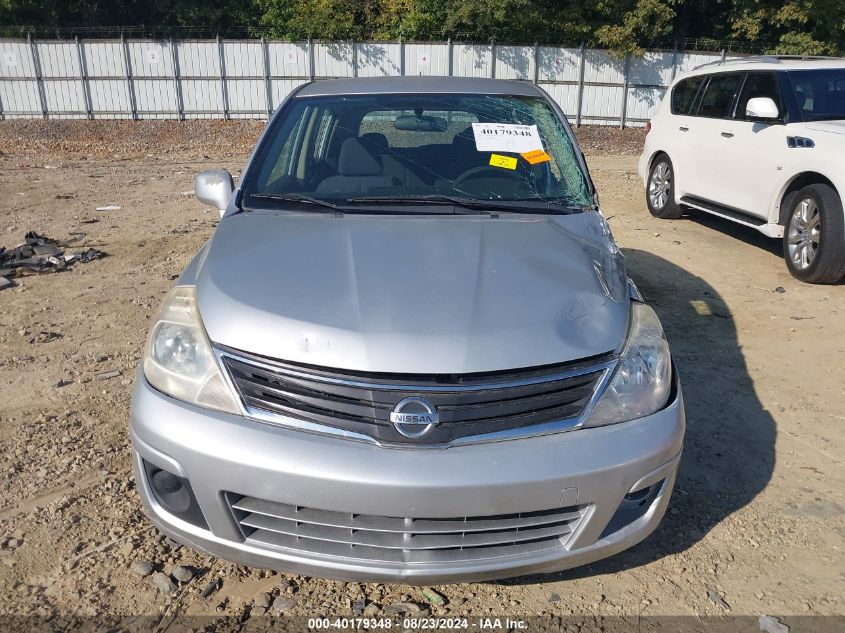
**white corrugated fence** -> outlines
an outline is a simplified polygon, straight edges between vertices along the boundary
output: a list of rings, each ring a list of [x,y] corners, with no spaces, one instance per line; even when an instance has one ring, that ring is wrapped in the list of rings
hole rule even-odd
[[[551,94],[574,124],[637,126],[646,122],[676,74],[721,57],[718,53],[649,51],[642,58],[619,59],[600,49],[438,42],[294,42],[259,40],[22,40],[0,39],[0,119],[25,118],[152,119],[237,118],[266,118],[291,90],[307,81],[338,77],[416,75],[488,77],[534,81]]]

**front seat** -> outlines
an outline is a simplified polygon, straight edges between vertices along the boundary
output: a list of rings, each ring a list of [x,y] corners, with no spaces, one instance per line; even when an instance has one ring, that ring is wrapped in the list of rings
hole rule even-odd
[[[318,185],[315,193],[324,194],[338,194],[342,195],[365,194],[370,188],[379,187],[388,187],[398,184],[397,179],[383,174],[381,162],[363,146],[358,138],[348,138],[343,143],[340,150],[338,162],[338,175],[327,178]]]

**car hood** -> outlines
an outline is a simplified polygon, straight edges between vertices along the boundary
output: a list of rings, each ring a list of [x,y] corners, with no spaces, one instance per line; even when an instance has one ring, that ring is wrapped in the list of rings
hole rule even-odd
[[[615,350],[624,342],[630,310],[624,261],[599,213],[588,212],[567,216],[542,217],[533,215],[407,217],[257,212],[232,215],[221,222],[195,273],[199,309],[210,339],[216,344],[288,361],[349,370],[400,373],[472,373],[545,365],[589,357]]]
[[[806,124],[806,128],[816,131],[840,134],[845,134],[845,120],[832,120],[830,121],[817,121],[809,122]]]

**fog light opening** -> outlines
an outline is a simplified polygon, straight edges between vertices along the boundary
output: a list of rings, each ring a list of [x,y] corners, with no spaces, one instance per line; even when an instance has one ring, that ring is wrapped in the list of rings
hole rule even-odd
[[[626,494],[600,537],[603,538],[629,525],[644,516],[655,500],[663,487],[665,479],[646,487]]]
[[[624,498],[627,502],[635,503],[637,505],[643,505],[647,500],[653,489],[656,485],[653,485],[631,493],[626,494]]]
[[[180,514],[185,512],[190,508],[191,502],[191,497],[187,489],[178,477],[164,470],[156,470],[151,477],[152,486],[158,500],[166,509],[175,514]]]
[[[204,529],[208,529],[207,523],[200,509],[188,480],[153,465],[148,462],[143,461],[144,469],[153,495],[158,504],[165,510],[181,519]]]

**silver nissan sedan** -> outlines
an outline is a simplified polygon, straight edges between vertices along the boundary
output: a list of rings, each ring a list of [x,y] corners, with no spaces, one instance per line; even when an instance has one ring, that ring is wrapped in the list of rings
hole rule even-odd
[[[149,335],[131,409],[131,436],[138,493],[154,525],[177,541],[239,563],[337,579],[424,584],[481,580],[562,570],[615,554],[641,541],[657,527],[668,505],[680,459],[685,424],[681,391],[660,321],[638,293],[604,219],[581,152],[562,111],[542,89],[524,82],[450,78],[379,78],[318,81],[301,86],[284,101],[266,128],[236,188],[225,170],[203,172],[196,177],[196,197],[222,211],[218,227],[169,292]]]

